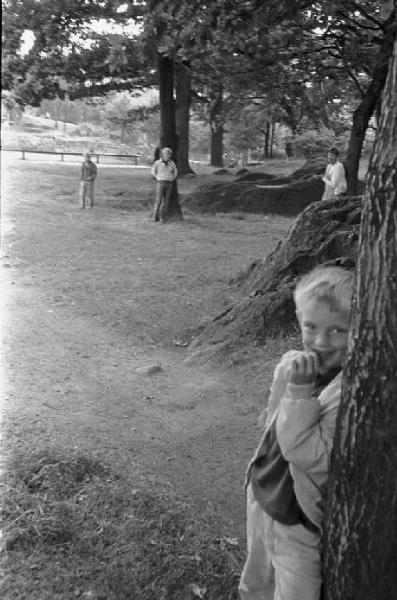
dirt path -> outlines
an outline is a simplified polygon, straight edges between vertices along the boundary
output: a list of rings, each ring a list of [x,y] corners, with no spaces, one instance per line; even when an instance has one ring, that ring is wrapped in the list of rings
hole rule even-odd
[[[14,164],[8,165],[3,216],[4,346],[9,381],[3,389],[4,451],[50,447],[93,452],[119,470],[130,469],[139,477],[146,471],[169,481],[182,496],[192,497],[200,508],[207,500],[219,504],[234,524],[235,534],[243,535],[244,513],[243,479],[246,462],[256,442],[255,420],[272,368],[262,370],[258,360],[273,361],[254,348],[249,364],[221,366],[185,364],[186,348],[178,343],[189,338],[195,326],[221,309],[235,293],[226,286],[228,278],[254,258],[268,252],[285,230],[289,222],[271,223],[251,217],[241,221],[229,217],[187,218],[184,223],[159,227],[149,221],[147,213],[126,213],[106,207],[99,191],[99,205],[92,211],[80,211],[68,189],[75,182],[59,165],[53,177],[43,166]],[[137,368],[159,363],[163,371],[150,376],[138,373]]]

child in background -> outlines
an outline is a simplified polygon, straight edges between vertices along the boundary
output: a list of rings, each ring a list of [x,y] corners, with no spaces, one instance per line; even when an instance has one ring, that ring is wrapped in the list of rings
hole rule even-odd
[[[87,152],[84,156],[84,161],[81,166],[81,173],[80,194],[81,208],[85,209],[86,199],[87,197],[87,203],[89,200],[89,207],[93,209],[94,201],[94,185],[97,174],[97,166],[91,160],[91,155]]]
[[[347,186],[345,171],[343,164],[339,160],[339,152],[336,147],[332,147],[328,153],[328,163],[326,168],[324,177],[322,179],[325,184],[324,194],[323,192],[322,200],[326,200],[334,198],[346,192]]]
[[[167,214],[169,201],[171,194],[173,183],[177,176],[177,169],[175,164],[171,159],[172,151],[169,147],[164,147],[161,152],[161,158],[155,161],[151,171],[152,175],[157,181],[156,196],[154,208],[154,221],[159,221],[164,223]]]
[[[321,592],[321,554],[323,509],[337,414],[341,396],[342,367],[347,349],[350,312],[354,285],[354,271],[334,266],[320,266],[302,278],[297,284],[294,295],[297,316],[302,334],[303,350],[287,352],[276,367],[268,405],[264,434],[247,472],[247,537],[248,555],[239,586],[241,600],[319,600]]]

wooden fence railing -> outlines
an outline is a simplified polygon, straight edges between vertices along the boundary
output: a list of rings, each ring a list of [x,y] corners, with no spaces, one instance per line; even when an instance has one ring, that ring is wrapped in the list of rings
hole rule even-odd
[[[2,149],[8,152],[18,152],[22,154],[21,158],[24,160],[26,159],[26,155],[31,153],[36,154],[47,154],[53,155],[60,156],[60,160],[64,162],[65,156],[77,156],[82,158],[83,154],[82,152],[52,151],[31,150],[25,149],[21,149],[17,150],[13,149]],[[138,159],[143,155],[136,154],[132,154],[127,155],[123,154],[107,154],[103,153],[91,152],[91,156],[96,158],[96,162],[100,164],[100,157],[110,157],[117,158],[132,159],[134,165],[138,165]]]

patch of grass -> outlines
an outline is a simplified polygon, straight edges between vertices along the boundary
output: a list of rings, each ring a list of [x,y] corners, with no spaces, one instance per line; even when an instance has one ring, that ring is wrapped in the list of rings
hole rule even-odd
[[[3,550],[1,564],[4,575],[0,588],[2,600],[46,600],[80,598],[95,600],[187,600],[197,598],[216,600],[237,599],[236,589],[244,552],[235,540],[219,534],[222,519],[211,505],[200,515],[195,507],[175,497],[172,491],[157,481],[140,478],[134,481],[117,475],[96,460],[80,454],[43,451],[37,454],[16,456],[3,478],[2,518],[3,522]]]

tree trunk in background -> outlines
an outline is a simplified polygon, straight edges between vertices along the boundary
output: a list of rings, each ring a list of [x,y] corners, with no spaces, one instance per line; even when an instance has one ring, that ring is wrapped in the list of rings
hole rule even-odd
[[[364,95],[360,104],[354,112],[353,115],[352,125],[345,164],[346,170],[348,189],[348,193],[353,194],[357,194],[357,188],[359,164],[365,137],[369,122],[375,110],[381,96],[385,83],[387,75],[389,61],[392,54],[393,46],[393,25],[389,18],[388,24],[385,28],[385,33],[383,41],[379,49],[372,79]]]
[[[160,113],[160,147],[166,146],[172,149],[173,155],[173,160],[177,163],[177,139],[175,119],[174,85],[173,66],[173,61],[157,52],[158,71],[159,79]],[[182,213],[179,201],[178,193],[177,180],[175,180],[173,185],[168,212],[166,216],[167,219],[174,218],[182,219]]]
[[[395,39],[393,53],[383,97],[379,127],[369,166],[359,240],[357,281],[348,358],[344,374],[341,408],[338,419],[328,498],[325,543],[325,600],[395,600],[397,596],[397,377],[396,367],[397,345],[397,86],[397,39]]]
[[[271,129],[270,122],[266,120],[265,135],[265,159],[266,159],[270,158],[271,138]]]
[[[189,124],[190,114],[191,92],[191,80],[189,71],[187,67],[180,63],[174,63],[175,75],[176,107],[175,105],[176,132],[178,140],[177,159],[179,175],[191,174],[194,173],[189,164]]]
[[[211,102],[210,113],[211,148],[211,166],[218,167],[223,167],[223,135],[224,131],[223,126],[222,112],[223,106],[223,91],[221,85],[215,93]]]
[[[275,122],[274,117],[272,117],[271,127],[270,140],[270,147],[269,158],[273,158],[273,152],[274,140],[276,123]]]

